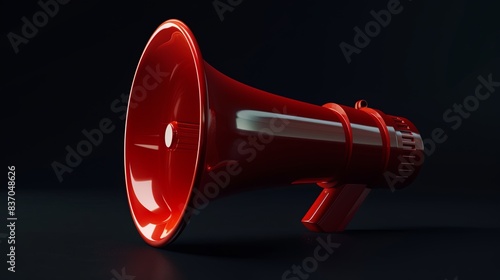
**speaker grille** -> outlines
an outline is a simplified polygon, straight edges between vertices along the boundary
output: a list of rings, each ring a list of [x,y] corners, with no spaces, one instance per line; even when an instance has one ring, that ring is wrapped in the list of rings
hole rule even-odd
[[[402,150],[403,149],[410,150],[414,150],[416,149],[415,138],[413,134],[410,130],[410,128],[408,124],[402,119],[398,117],[394,117],[393,119],[395,124],[395,130],[400,132],[400,137],[398,137],[400,141]]]

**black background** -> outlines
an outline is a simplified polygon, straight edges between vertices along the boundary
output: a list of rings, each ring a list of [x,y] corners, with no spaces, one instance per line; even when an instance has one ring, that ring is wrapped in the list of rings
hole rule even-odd
[[[3,1],[0,7],[2,68],[2,161],[6,174],[8,165],[16,165],[16,207],[18,220],[16,230],[16,273],[7,273],[6,255],[8,251],[6,239],[0,239],[1,271],[10,279],[112,279],[122,268],[136,279],[281,279],[284,272],[313,254],[317,237],[329,238],[342,245],[310,275],[308,279],[459,279],[498,278],[500,209],[498,108],[500,88],[484,101],[455,129],[443,119],[443,113],[473,95],[480,75],[500,82],[500,5],[494,1],[401,1],[402,11],[348,63],[338,45],[343,41],[353,45],[354,26],[363,28],[372,18],[370,10],[386,9],[388,1],[243,1],[220,19],[211,1],[159,1],[111,2],[74,0],[60,7],[59,12],[15,53],[7,36],[10,32],[21,34],[23,15],[29,19],[42,8],[34,1]],[[184,21],[193,31],[206,61],[230,77],[255,87],[284,96],[319,105],[329,102],[352,105],[359,99],[366,99],[371,107],[410,119],[428,140],[435,128],[443,128],[448,138],[433,149],[416,181],[408,188],[400,191],[378,190],[370,194],[345,233],[328,235],[308,232],[299,222],[320,189],[311,185],[256,191],[214,201],[194,219],[177,241],[165,249],[151,248],[142,241],[134,228],[127,205],[123,169],[123,143],[124,121],[109,107],[113,101],[129,91],[136,65],[147,41],[158,25],[171,17]],[[85,138],[80,131],[97,128],[102,118],[110,118],[116,127],[76,168],[59,182],[51,166],[54,161],[64,163],[67,145],[74,147]],[[1,194],[6,202],[6,186]]]

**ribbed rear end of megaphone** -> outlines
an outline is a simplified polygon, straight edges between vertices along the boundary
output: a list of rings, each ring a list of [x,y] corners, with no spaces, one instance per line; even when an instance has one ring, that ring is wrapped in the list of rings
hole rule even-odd
[[[174,240],[188,221],[191,214],[204,208],[210,200],[220,196],[264,186],[291,184],[314,183],[320,186],[320,194],[302,220],[307,228],[317,231],[342,231],[372,187],[402,188],[415,178],[421,165],[423,147],[421,138],[415,126],[405,118],[387,115],[377,110],[368,108],[365,101],[359,101],[354,108],[333,103],[318,106],[282,97],[247,86],[224,75],[204,62],[193,34],[181,21],[168,20],[154,32],[141,57],[133,82],[127,115],[125,137],[125,169],[128,198],[134,222],[144,240],[152,246],[162,246]]]

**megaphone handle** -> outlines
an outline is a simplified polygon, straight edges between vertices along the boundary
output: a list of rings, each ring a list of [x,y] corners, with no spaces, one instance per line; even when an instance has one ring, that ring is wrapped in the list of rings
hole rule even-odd
[[[311,231],[324,232],[340,232],[344,230],[346,226],[352,218],[354,214],[371,190],[363,184],[342,184],[329,188],[324,188],[321,193],[310,208],[306,214],[302,219],[302,223]]]

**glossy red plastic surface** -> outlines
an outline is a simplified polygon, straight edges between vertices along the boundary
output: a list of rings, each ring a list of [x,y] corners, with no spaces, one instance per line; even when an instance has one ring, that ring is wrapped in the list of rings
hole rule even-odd
[[[190,198],[193,186],[196,182],[202,169],[202,161],[206,115],[206,88],[203,62],[197,46],[189,29],[179,21],[168,21],[161,25],[155,32],[149,41],[142,55],[134,78],[127,115],[125,139],[125,169],[128,197],[134,221],[144,240],[154,246],[161,246],[174,237],[179,230],[184,226],[183,215]],[[157,79],[156,87],[151,86],[153,79]]]
[[[334,232],[343,231],[346,226],[353,216],[370,191],[365,185],[351,185],[340,185],[333,188],[325,188],[317,198],[313,205],[302,219],[303,224],[310,230],[321,232]]]
[[[422,152],[423,147],[420,135],[414,125],[404,118],[390,116],[368,107],[365,101],[358,102],[354,108],[331,103],[319,106],[282,97],[247,86],[224,75],[203,61],[195,39],[190,30],[181,21],[169,20],[158,28],[149,41],[139,62],[132,87],[127,115],[125,138],[125,170],[128,198],[134,222],[144,240],[154,246],[162,246],[172,241],[187,223],[192,210],[198,211],[206,207],[206,201],[231,193],[268,186],[305,183],[315,183],[325,189],[303,219],[303,223],[312,230],[327,231],[338,231],[344,228],[368,192],[368,188],[389,186],[383,173],[388,172],[400,174],[402,156],[413,156]],[[418,173],[419,166],[414,165],[411,173],[406,173],[394,188],[407,186]],[[148,81],[162,76],[161,82],[153,88]]]

